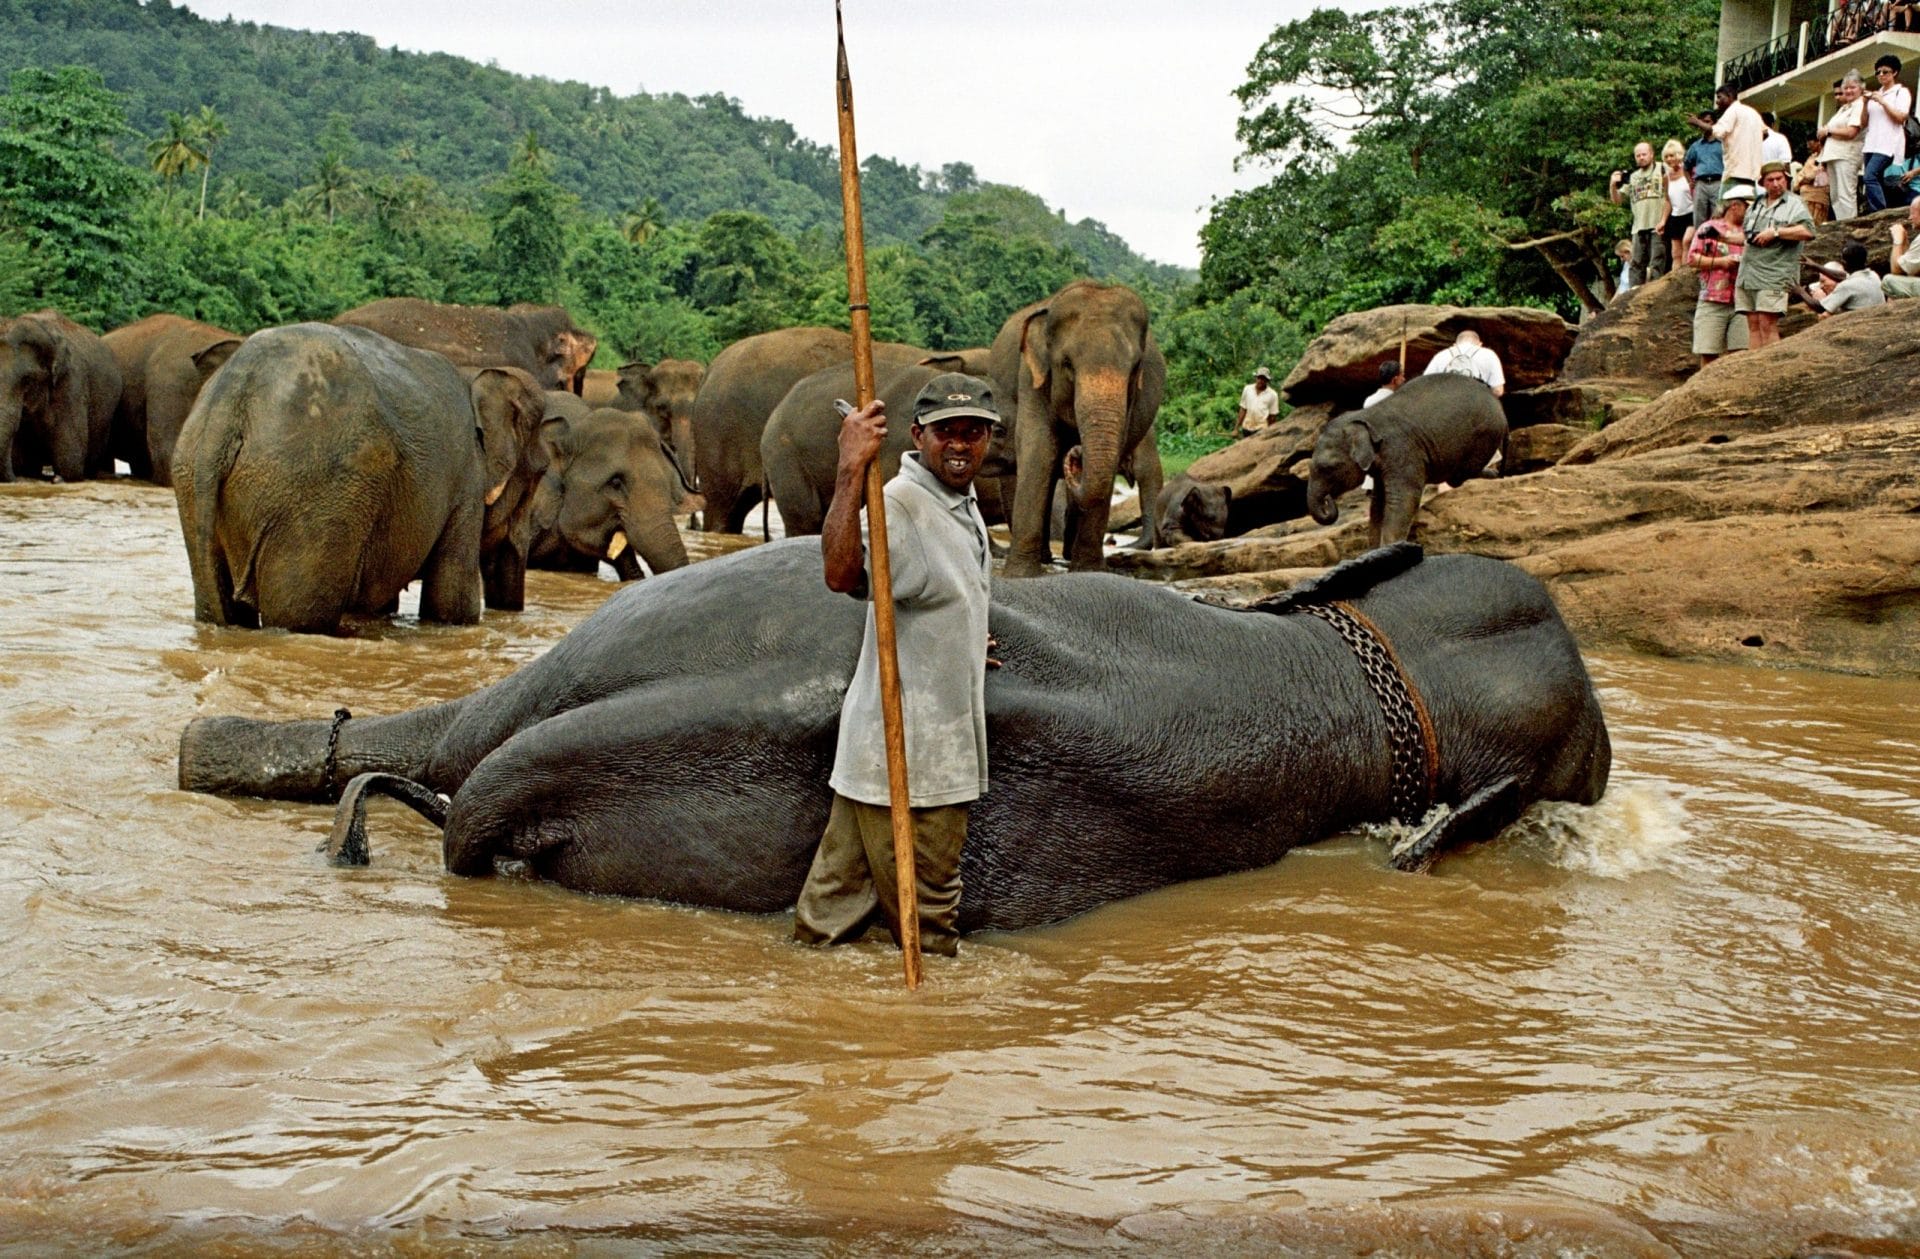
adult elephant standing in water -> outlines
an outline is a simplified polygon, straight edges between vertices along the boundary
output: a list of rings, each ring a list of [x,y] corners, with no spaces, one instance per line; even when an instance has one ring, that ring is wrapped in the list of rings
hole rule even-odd
[[[1407,544],[1339,567],[1311,586],[1244,611],[1202,605],[1163,587],[1098,573],[995,586],[989,626],[1003,667],[986,674],[991,790],[974,807],[962,860],[961,929],[1025,928],[1171,883],[1269,864],[1295,845],[1396,816],[1417,827],[1394,864],[1419,869],[1451,845],[1491,837],[1537,800],[1598,801],[1611,758],[1605,722],[1575,643],[1540,583],[1511,564],[1460,554],[1425,560]],[[818,541],[790,538],[624,588],[538,661],[468,698],[388,717],[275,723],[223,717],[194,720],[180,740],[180,785],[187,790],[326,801],[348,788],[334,834],[337,857],[365,859],[357,809],[371,785],[390,786],[442,818],[447,869],[482,876],[508,857],[569,888],[768,913],[794,904],[827,817],[840,706],[859,653],[864,605],[825,589]]]
[[[673,517],[685,491],[678,469],[667,456],[647,416],[611,407],[594,408],[573,394],[549,391],[540,435],[548,465],[533,500],[530,567],[593,573],[604,558],[624,582],[645,576],[641,561],[656,575],[686,566],[689,560]]]
[[[475,368],[509,366],[528,372],[541,390],[583,391],[586,368],[597,350],[597,338],[575,326],[564,307],[518,304],[507,309],[436,303],[416,298],[387,298],[339,314],[332,323],[367,328],[404,345],[441,354],[457,365]]]
[[[1011,444],[1017,481],[1011,515],[1012,546],[1004,571],[1010,577],[1036,576],[1050,563],[1049,514],[1056,482],[1064,481],[1069,495],[1067,556],[1074,570],[1101,570],[1114,481],[1123,466],[1131,467],[1143,509],[1141,545],[1151,545],[1155,528],[1152,511],[1164,480],[1151,429],[1165,390],[1166,362],[1150,333],[1146,306],[1131,288],[1080,280],[1009,317],[994,342],[991,354],[992,381],[1003,412],[1013,415]]]
[[[69,482],[112,472],[110,445],[111,424],[121,391],[121,375],[113,357],[99,336],[52,309],[0,320],[0,481],[11,481],[17,472],[38,477],[44,464],[51,463],[58,478]]]
[[[537,437],[544,401],[527,374],[508,368],[479,369],[469,381],[441,355],[404,347],[365,329],[311,323],[266,330],[251,336],[202,392],[180,435],[174,464],[179,511],[194,584],[196,620],[332,633],[345,615],[386,615],[407,583],[421,579],[421,619],[461,624],[478,621],[482,607],[482,551],[487,550],[487,605],[514,611],[522,605],[530,500],[546,463]]]
[[[114,454],[128,462],[131,474],[163,486],[172,485],[172,457],[180,430],[206,380],[230,357],[244,339],[236,333],[164,312],[112,331],[102,338],[120,368],[123,380],[120,405],[115,417]]]

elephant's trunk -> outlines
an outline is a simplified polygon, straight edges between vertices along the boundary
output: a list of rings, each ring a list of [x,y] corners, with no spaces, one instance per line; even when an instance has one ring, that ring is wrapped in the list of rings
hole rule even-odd
[[[636,550],[656,576],[688,565],[689,561],[682,538],[669,511],[641,515],[623,513],[623,521],[632,550]]]
[[[1077,383],[1074,418],[1081,437],[1081,472],[1077,492],[1071,483],[1068,489],[1083,512],[1099,511],[1102,532],[1128,429],[1128,375],[1117,370],[1085,375]]]
[[[1307,492],[1307,506],[1309,514],[1315,522],[1323,526],[1333,524],[1338,518],[1339,513],[1337,497],[1330,486],[1324,483],[1316,476],[1310,476]]]
[[[17,399],[0,403],[0,482],[9,482],[14,479],[13,454],[22,416],[22,409]]]
[[[675,465],[689,493],[699,493],[700,486],[696,463],[692,417],[690,411],[674,411],[671,416],[669,423],[671,447],[669,457]]]

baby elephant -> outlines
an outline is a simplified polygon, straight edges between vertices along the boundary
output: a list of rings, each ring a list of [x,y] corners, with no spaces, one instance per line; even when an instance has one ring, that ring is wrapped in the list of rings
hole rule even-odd
[[[421,579],[421,619],[460,624],[480,619],[485,551],[487,606],[520,607],[532,494],[546,468],[538,437],[545,402],[528,373],[512,368],[479,368],[468,379],[440,354],[411,349],[365,329],[310,323],[260,331],[246,341],[201,393],[179,435],[172,471],[194,587],[196,620],[332,633],[346,614],[381,616],[393,608],[403,587]]]
[[[1488,387],[1476,379],[1449,373],[1412,379],[1390,397],[1371,408],[1344,413],[1331,420],[1321,432],[1313,452],[1307,492],[1308,513],[1321,525],[1333,524],[1338,518],[1337,498],[1372,474],[1369,543],[1371,547],[1406,540],[1411,533],[1425,484],[1444,482],[1457,487],[1480,473],[1503,445],[1507,429],[1501,404]]]
[[[1199,482],[1183,473],[1169,480],[1159,496],[1155,511],[1158,527],[1157,544],[1164,547],[1183,543],[1218,540],[1227,536],[1232,491],[1229,485]]]

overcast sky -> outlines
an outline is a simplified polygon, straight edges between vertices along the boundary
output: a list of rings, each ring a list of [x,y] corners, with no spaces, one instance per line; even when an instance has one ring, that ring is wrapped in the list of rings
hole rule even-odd
[[[1313,0],[1202,0],[1189,4],[1124,0],[845,0],[860,150],[931,168],[953,161],[971,162],[982,179],[1025,186],[1074,219],[1098,219],[1152,260],[1198,266],[1198,232],[1213,198],[1265,179],[1258,168],[1234,173],[1236,102],[1231,94],[1265,37],[1281,22],[1309,13]],[[831,0],[580,0],[543,4],[517,0],[180,0],[202,17],[370,35],[384,46],[453,53],[517,72],[606,86],[618,93],[722,93],[739,100],[749,114],[783,118],[810,140],[835,145]],[[1365,7],[1354,0],[1322,0],[1338,7]]]

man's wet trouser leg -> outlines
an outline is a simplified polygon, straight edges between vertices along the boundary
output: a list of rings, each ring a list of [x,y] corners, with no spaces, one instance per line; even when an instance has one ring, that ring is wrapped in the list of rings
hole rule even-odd
[[[882,913],[897,941],[898,897],[889,808],[856,802],[836,795],[825,832],[796,907],[794,939],[811,944],[836,944],[856,939],[865,931],[876,908]],[[957,913],[961,890],[959,858],[966,836],[968,805],[962,804],[912,810],[922,951],[951,956],[958,951]]]

